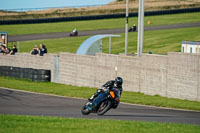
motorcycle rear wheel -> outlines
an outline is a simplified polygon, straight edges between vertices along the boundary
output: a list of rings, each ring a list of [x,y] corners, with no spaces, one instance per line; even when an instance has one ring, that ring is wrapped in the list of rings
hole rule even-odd
[[[111,107],[111,101],[109,100],[107,101],[103,101],[100,106],[97,112],[97,114],[101,116],[105,114]]]

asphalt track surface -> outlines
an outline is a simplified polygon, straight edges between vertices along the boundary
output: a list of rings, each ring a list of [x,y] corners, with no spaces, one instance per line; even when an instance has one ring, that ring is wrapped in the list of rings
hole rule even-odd
[[[22,115],[45,116],[68,117],[78,118],[101,119],[109,119],[139,121],[152,121],[161,122],[180,123],[200,125],[200,112],[180,110],[176,110],[164,108],[151,107],[147,106],[129,104],[121,103],[120,104],[117,109],[112,109],[103,116],[97,116],[96,114],[84,115],[81,114],[81,107],[86,103],[86,99],[79,99],[71,98],[40,94],[10,89],[0,87],[0,114],[13,114]]]
[[[36,40],[47,39],[64,38],[70,37],[69,36],[69,32],[58,32],[56,33],[52,33],[38,34],[20,35],[13,36],[9,36],[8,39],[9,42],[22,41]],[[166,25],[156,26],[152,26],[144,27],[144,31],[157,30],[165,30],[170,29],[183,28],[196,27],[200,27],[200,22],[195,22],[197,23],[192,23],[176,24]],[[125,29],[124,28],[121,28],[117,29],[109,29],[101,30],[83,31],[79,31],[79,36],[88,36],[102,34],[114,34],[125,33]]]

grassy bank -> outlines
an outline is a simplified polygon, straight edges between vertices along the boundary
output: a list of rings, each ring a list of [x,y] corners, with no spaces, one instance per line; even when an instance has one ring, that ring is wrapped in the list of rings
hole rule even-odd
[[[144,34],[144,43],[143,52],[147,54],[150,50],[151,51],[155,54],[166,54],[169,52],[180,52],[181,50],[181,41],[186,40],[196,41],[200,40],[200,27],[195,27],[193,28],[189,28],[177,29],[167,30],[145,31]],[[28,41],[20,42],[20,52],[30,52],[34,45],[40,45],[38,44],[43,43],[47,46],[49,54],[50,53],[68,52],[75,53],[78,48],[82,43],[82,42],[88,38],[90,37],[88,36],[84,36],[82,37],[68,38],[50,39],[42,40]],[[124,53],[125,35],[120,33],[121,37],[112,38],[112,44],[111,53],[113,54]],[[128,53],[136,53],[137,51],[137,33],[133,32],[130,32],[128,38]],[[103,38],[103,44],[102,49],[104,53],[108,53],[109,42],[109,38],[105,38],[104,40]],[[11,42],[10,45],[11,47]]]
[[[9,33],[9,35],[14,35],[33,34],[45,33],[60,32],[70,32],[75,28],[76,28],[80,31],[87,30],[109,29],[116,28],[124,28],[125,26],[125,18],[121,18],[119,19],[112,19],[98,20],[82,21],[66,22],[52,23],[36,24],[32,24],[12,25],[0,25],[1,32],[2,31],[4,31]],[[144,18],[144,25],[147,26],[164,25],[173,24],[185,23],[196,22],[200,22],[200,12],[196,12],[198,13],[189,13],[181,14],[169,15],[153,16],[149,16]],[[133,18],[129,18],[129,27],[131,27],[134,23],[137,24],[138,22],[136,17],[131,17]],[[147,23],[148,20],[150,20],[152,24],[148,25]]]
[[[18,11],[6,11],[0,10],[0,20],[5,20],[22,19],[26,19],[47,18],[51,18],[66,17],[83,16],[94,15],[113,14],[117,14],[121,13],[121,14],[125,13],[126,7],[126,1],[124,0],[118,0],[114,1],[109,3],[109,4],[101,6],[102,5],[96,6],[82,7],[76,8],[78,7],[64,7],[66,8],[61,7],[46,9],[45,8],[40,10],[32,9],[33,11],[23,11],[23,9],[18,9]],[[172,0],[174,1],[164,0],[160,1],[156,0],[145,0],[145,11],[149,11],[166,10],[174,9],[193,8],[198,7],[200,6],[200,2],[198,0],[194,1],[188,0]],[[129,12],[138,12],[139,1],[137,0],[129,0]]]
[[[150,122],[137,122],[131,121],[109,120],[93,120],[89,119],[69,118],[47,117],[26,116],[8,115],[0,115],[0,122],[1,120],[0,128],[0,132],[3,133],[66,133],[66,132],[70,133],[74,132],[79,133],[90,133],[105,132],[126,133],[161,133],[159,132],[166,133],[189,133],[187,132],[194,133],[198,133],[200,130],[200,126],[195,125],[179,124],[166,123]]]
[[[95,91],[96,93],[96,88],[80,87],[73,86],[61,84],[51,83],[43,83],[33,82],[25,80],[19,80],[10,78],[0,77],[0,86],[10,88],[14,88],[16,89],[42,93],[49,94],[53,94],[63,96],[75,97],[84,98],[89,98]],[[138,104],[149,105],[165,107],[174,108],[186,109],[193,110],[199,110],[200,112],[200,102],[184,100],[175,99],[158,96],[153,96],[145,95],[141,93],[129,92],[123,92],[121,99],[122,102],[133,103]]]

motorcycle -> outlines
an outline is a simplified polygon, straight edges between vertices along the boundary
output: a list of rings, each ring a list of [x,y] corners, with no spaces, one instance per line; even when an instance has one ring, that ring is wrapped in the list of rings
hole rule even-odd
[[[71,36],[78,36],[78,32],[72,32],[68,35]]]
[[[134,27],[129,28],[128,32],[136,32],[136,26],[132,26]]]
[[[98,96],[91,101],[88,100],[86,104],[82,107],[81,111],[83,115],[89,115],[91,113],[97,113],[97,115],[103,115],[112,108],[115,109],[117,108],[120,98],[120,91],[117,89],[113,89],[109,91],[109,90],[99,92]]]

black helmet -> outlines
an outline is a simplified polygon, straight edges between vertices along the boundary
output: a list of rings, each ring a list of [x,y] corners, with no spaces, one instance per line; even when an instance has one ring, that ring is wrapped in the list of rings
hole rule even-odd
[[[117,86],[121,86],[123,83],[123,79],[120,77],[116,77],[115,80],[115,84],[116,82]]]

